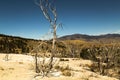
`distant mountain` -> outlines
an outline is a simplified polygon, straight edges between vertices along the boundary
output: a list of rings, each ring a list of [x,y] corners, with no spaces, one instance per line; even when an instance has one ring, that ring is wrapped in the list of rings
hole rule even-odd
[[[111,34],[99,35],[95,36],[91,35],[79,34],[71,34],[73,35],[68,35],[60,37],[59,39],[62,40],[84,40],[89,41],[94,40],[107,39],[119,39],[120,41],[120,34]]]

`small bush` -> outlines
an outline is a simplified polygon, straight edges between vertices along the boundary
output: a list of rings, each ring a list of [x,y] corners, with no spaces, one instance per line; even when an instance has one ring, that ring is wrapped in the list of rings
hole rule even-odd
[[[69,66],[70,65],[64,66],[55,65],[57,66],[53,67],[57,70],[61,71],[62,73],[62,75],[67,76],[71,76],[71,70]],[[61,59],[63,61],[66,59]],[[68,59],[67,58],[67,60],[68,60]]]
[[[68,66],[60,67],[60,71],[62,71],[62,72],[66,70],[71,70],[69,66],[67,65]]]
[[[62,72],[62,75],[67,76],[71,76],[71,70],[69,66],[68,65],[66,66],[55,66],[54,68]]]
[[[59,67],[58,65],[54,67],[55,69],[59,70],[60,69],[60,65]]]
[[[68,65],[66,66],[60,66],[58,65],[54,67],[56,69],[60,71],[69,70],[71,70]]]
[[[96,72],[100,71],[99,70],[98,64],[97,63],[93,63],[91,66],[87,66],[89,67],[91,71]]]
[[[71,71],[69,70],[64,70],[62,73],[62,75],[67,76],[71,76]]]

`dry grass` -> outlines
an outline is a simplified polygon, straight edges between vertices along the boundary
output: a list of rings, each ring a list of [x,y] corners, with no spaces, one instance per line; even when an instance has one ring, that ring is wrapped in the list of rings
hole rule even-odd
[[[63,72],[62,70],[62,75],[67,76],[71,76],[72,75],[70,70],[64,70]]]
[[[69,66],[68,65],[66,66],[60,66],[58,65],[54,67],[55,69],[62,72],[62,75],[67,76],[71,76],[72,74],[71,75],[71,70]]]

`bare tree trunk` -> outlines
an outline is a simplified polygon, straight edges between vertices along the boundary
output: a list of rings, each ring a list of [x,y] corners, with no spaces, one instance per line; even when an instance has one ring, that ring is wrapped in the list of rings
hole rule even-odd
[[[47,65],[44,61],[44,59],[42,64],[41,62],[41,69],[39,70],[42,70],[43,74],[43,76],[47,76],[47,75],[51,70],[53,67],[53,63],[54,57],[56,50],[56,49],[55,45],[57,36],[56,36],[57,22],[57,14],[56,9],[53,5],[53,2],[49,0],[38,0],[41,2],[37,3],[36,3],[40,8],[44,16],[49,22],[51,26],[51,28],[53,32],[52,31],[53,37],[52,46],[51,53],[50,58],[49,56],[50,60]],[[38,65],[37,61],[37,57],[35,57],[36,61],[35,65],[36,63],[36,70],[37,68],[37,63]],[[45,68],[45,73],[43,69]]]
[[[55,51],[55,47],[56,49],[55,45],[57,36],[56,38],[56,24],[54,22],[54,28],[53,26],[54,31],[53,32],[53,36],[52,47],[51,60],[50,65],[51,63],[50,67],[51,66],[50,70],[52,67],[52,62],[54,57]]]
[[[36,73],[39,73],[40,72],[38,68],[38,59],[37,58],[38,56],[36,52],[35,57],[35,69]]]

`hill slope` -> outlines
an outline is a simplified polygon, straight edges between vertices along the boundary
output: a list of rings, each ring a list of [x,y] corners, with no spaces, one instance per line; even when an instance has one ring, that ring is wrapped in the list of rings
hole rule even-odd
[[[27,53],[34,47],[32,46],[38,43],[38,40],[31,39],[18,37],[14,36],[10,36],[2,34],[0,34],[0,52],[5,53]]]
[[[61,40],[84,40],[88,41],[95,40],[108,39],[115,39],[120,40],[120,34],[108,34],[95,36],[88,35],[82,34],[71,34],[73,35],[68,35],[58,38]]]
[[[10,36],[2,34],[0,34],[0,52],[3,53],[29,53],[35,46],[39,44],[40,40],[36,40],[32,39],[24,38],[14,36]],[[98,42],[101,41],[99,42],[109,43],[113,42],[118,43],[120,42],[120,34],[108,34],[104,35],[94,36],[79,34],[74,34],[72,35],[68,35],[58,38],[58,40],[82,40],[82,41],[84,40],[85,42],[94,41]],[[48,41],[47,45],[46,45],[48,48],[49,44],[51,44],[51,41]],[[63,44],[59,43],[57,43],[57,45],[61,45],[62,47],[60,48],[63,48]]]

